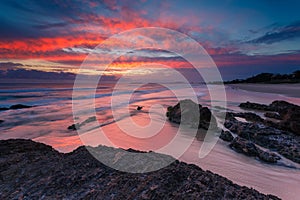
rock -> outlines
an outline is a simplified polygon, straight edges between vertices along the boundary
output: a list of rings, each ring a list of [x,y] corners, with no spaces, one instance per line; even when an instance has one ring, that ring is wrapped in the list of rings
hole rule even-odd
[[[285,101],[274,101],[269,105],[269,109],[273,110],[277,112],[279,112],[289,109],[297,107],[300,107],[298,106],[293,104]]]
[[[298,135],[300,135],[300,106],[284,101],[274,101],[269,105],[260,104],[247,102],[245,103],[241,103],[240,106],[241,108],[259,110],[277,112],[279,113],[279,117],[269,113],[264,115],[271,116],[277,119],[283,119],[281,120],[283,121],[270,123],[269,120],[266,120],[265,124],[269,126],[272,126],[279,129],[287,131],[290,131]]]
[[[247,101],[246,103],[241,103],[239,106],[239,107],[249,109],[257,110],[270,111],[279,112],[287,110],[293,108],[298,108],[300,107],[296,105],[285,101],[280,101],[276,100],[278,101],[274,101],[270,104],[268,105],[263,104],[253,103]]]
[[[289,124],[289,129],[293,132],[299,135],[300,135],[300,122],[298,121],[290,121]]]
[[[68,130],[73,130],[73,131],[81,129],[80,128],[80,124],[78,123],[74,124],[73,124],[69,126],[68,125]]]
[[[279,160],[282,159],[274,153],[268,151],[264,151],[260,149],[258,149],[258,155],[257,155],[259,159],[265,162],[270,163],[275,163]]]
[[[0,120],[0,124],[4,122],[4,120]]]
[[[250,140],[254,143],[258,145],[271,150],[276,151],[283,156],[295,162],[300,163],[300,137],[290,132],[285,131],[259,123],[251,123],[241,122],[233,118],[227,118],[224,124],[224,126],[232,132],[236,134],[240,137],[246,140]],[[274,122],[269,122],[272,123]]]
[[[196,128],[202,128],[206,130],[210,127],[213,129],[217,128],[217,123],[216,119],[212,114],[210,110],[206,107],[202,107],[202,105],[198,104],[197,104],[191,100],[181,100],[180,102],[173,107],[169,105],[166,115],[171,122],[177,123],[181,123]]]
[[[268,163],[276,163],[281,158],[274,153],[267,151],[265,151],[258,147],[252,142],[251,142],[248,140],[238,137],[237,137],[233,139],[229,146],[233,149],[239,153],[243,153],[245,155],[250,156],[257,157],[261,160]]]
[[[53,154],[59,153],[51,147],[51,146],[36,142],[33,141],[28,139],[10,139],[8,140],[0,140],[0,156],[1,158],[7,156],[16,156],[17,154],[28,153],[32,153],[36,152],[41,153],[46,153]],[[1,191],[0,194],[1,196]]]
[[[265,115],[270,116],[279,120],[281,120],[278,122],[271,121],[269,120],[265,120],[264,123],[265,125],[274,127],[285,131],[289,131],[297,135],[300,135],[300,107],[296,105],[283,101],[276,101],[271,104],[274,110],[275,109],[279,114],[279,116],[275,114],[275,115],[266,113]]]
[[[264,115],[265,117],[274,119],[281,120],[282,119],[280,115],[278,113],[274,112],[266,112]]]
[[[137,110],[142,110],[143,106],[139,106],[138,105]]]
[[[116,170],[106,166],[97,160],[89,153],[85,147],[80,147],[72,152],[65,154],[57,152],[50,147],[46,145],[28,140],[5,140],[0,142],[0,159],[1,173],[2,181],[0,178],[0,198],[3,199],[99,199],[140,199],[144,198],[153,199],[197,199],[201,198],[210,199],[270,199],[277,200],[278,198],[272,195],[265,195],[251,188],[240,186],[225,178],[211,172],[203,170],[197,166],[176,161],[164,168],[148,173],[127,173]],[[122,153],[122,149],[116,149],[111,147],[99,146],[90,149],[97,149],[101,155],[119,157],[118,161],[128,159]],[[165,155],[154,153],[161,162],[172,157]],[[149,158],[144,160],[150,164],[154,161]],[[129,165],[134,165],[137,163],[129,163]]]
[[[262,122],[263,120],[260,116],[254,113],[250,112],[245,112],[247,113],[242,113],[240,117],[243,117],[244,118],[248,121],[258,122]]]
[[[272,121],[274,120],[265,119],[263,123],[264,125],[268,127],[272,127],[278,129],[282,129],[282,126],[281,128],[280,123],[276,122]]]
[[[10,105],[9,109],[14,109],[12,110],[17,109],[31,108],[32,106],[25,105],[21,104],[16,104],[11,106]]]
[[[279,120],[277,121],[266,119],[262,120],[254,115],[242,113],[227,113],[226,119],[224,126],[232,132],[236,134],[240,137],[246,140],[250,140],[254,143],[270,150],[278,152],[281,155],[297,163],[300,163],[300,106],[284,101],[274,101],[269,105],[267,105],[247,102],[240,104],[240,107],[248,109],[253,109],[267,111],[264,116],[277,119]],[[280,159],[277,155],[267,151],[259,150],[258,151],[257,157],[266,162],[273,163]],[[236,116],[247,118],[252,118],[253,123],[249,123],[241,122],[235,119]]]
[[[210,110],[206,107],[201,107],[200,110],[200,116],[199,127],[197,128],[204,128],[202,129],[208,130],[211,125],[212,130],[213,129],[217,128],[217,123],[216,119],[212,114]]]
[[[9,110],[11,110],[9,109],[14,110],[19,109],[30,108],[34,106],[30,106],[21,104],[16,104],[9,107],[10,108],[4,107],[0,107],[0,111],[4,111]]]
[[[235,117],[240,117],[246,119],[247,121],[258,122],[263,122],[264,120],[258,115],[254,113],[250,112],[245,112],[243,113],[231,113],[228,115]]]
[[[291,131],[296,134],[299,135],[300,135],[300,107],[298,107],[294,106],[296,107],[291,107],[284,110],[282,110],[281,109],[280,114],[282,118],[282,120],[283,121],[279,122],[281,128],[287,130]]]
[[[68,130],[79,130],[81,126],[83,126],[87,124],[97,120],[96,117],[97,116],[94,116],[90,117],[81,123],[72,124],[72,125],[68,127]]]
[[[258,151],[254,143],[251,142],[247,140],[240,137],[237,137],[233,139],[229,146],[233,149],[239,153],[242,153],[248,156],[256,156],[258,155]]]
[[[220,137],[222,140],[229,142],[231,142],[234,138],[230,132],[228,131],[226,131],[222,130]]]
[[[245,109],[259,110],[268,111],[273,111],[273,109],[272,109],[267,105],[255,103],[252,103],[247,101],[246,103],[242,103],[238,106]]]
[[[96,116],[91,116],[93,117],[90,117],[83,122],[82,121],[81,126],[91,122],[96,121]]]
[[[186,124],[190,124],[190,125],[199,123],[200,114],[199,113],[202,106],[195,103],[191,100],[185,99],[187,100],[182,100],[173,107],[171,106],[169,106],[166,115],[169,119],[171,121],[179,124],[181,123]]]

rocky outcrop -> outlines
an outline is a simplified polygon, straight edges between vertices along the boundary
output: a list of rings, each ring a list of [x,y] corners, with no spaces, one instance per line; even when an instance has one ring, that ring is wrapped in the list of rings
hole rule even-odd
[[[80,126],[80,124],[78,123],[74,124],[73,124],[67,127],[69,128],[66,129],[74,131],[76,130],[79,130]]]
[[[224,124],[225,127],[242,138],[250,141],[263,147],[271,150],[276,151],[283,156],[295,162],[300,163],[300,137],[295,135],[292,133],[264,125],[263,123],[251,123],[241,122],[232,118],[227,118]]]
[[[10,109],[18,109],[31,108],[32,106],[25,105],[21,104],[18,104],[10,106],[9,110]]]
[[[273,110],[277,112],[281,112],[292,108],[296,108],[298,107],[299,109],[299,106],[293,104],[285,101],[281,101],[277,100],[278,101],[274,101],[268,106],[270,110]]]
[[[233,149],[239,153],[242,153],[248,156],[257,156],[257,154],[258,152],[256,147],[255,144],[245,139],[239,137],[235,137],[237,138],[234,138],[232,142],[231,142],[229,146]]]
[[[238,106],[244,109],[256,110],[269,111],[275,111],[272,109],[267,105],[255,103],[252,103],[247,101],[246,103],[242,103]]]
[[[269,151],[265,151],[261,149],[258,148],[258,152],[257,157],[261,160],[265,162],[271,163],[275,163],[282,158],[279,157],[279,156],[274,153]]]
[[[266,112],[264,115],[265,117],[278,120],[282,120],[281,116],[277,113],[275,112]]]
[[[288,110],[292,108],[298,108],[299,110],[299,106],[296,105],[285,101],[275,100],[277,101],[274,101],[270,104],[269,105],[254,103],[250,102],[242,103],[238,106],[245,109],[257,110],[268,111],[280,112],[279,113],[283,111]]]
[[[231,142],[234,138],[232,134],[228,131],[226,131],[222,130],[220,136],[219,137],[223,140],[227,142]]]
[[[30,106],[21,104],[16,104],[9,107],[10,108],[4,107],[0,107],[0,111],[10,110],[14,110],[19,109],[30,108],[34,106]]]
[[[171,122],[177,123],[181,123],[185,125],[188,125],[194,128],[202,128],[206,130],[208,130],[210,126],[213,129],[217,128],[217,122],[215,117],[207,107],[202,107],[202,105],[198,104],[197,104],[191,100],[186,99],[188,100],[182,100],[177,104],[174,106],[169,106],[166,115]]]
[[[276,163],[281,158],[274,153],[269,151],[265,151],[258,147],[252,142],[248,140],[244,139],[240,137],[237,137],[233,139],[229,146],[233,149],[239,153],[242,153],[248,156],[251,156],[256,157],[265,162],[272,163]]]
[[[203,170],[197,166],[177,161],[166,167],[157,171],[147,173],[135,174],[121,172],[108,167],[104,165],[92,157],[84,147],[81,147],[71,153],[65,154],[60,153],[54,150],[49,146],[28,140],[6,140],[0,142],[0,199],[266,199],[280,199],[272,195],[264,195],[253,189],[238,185],[227,179],[211,172]],[[101,151],[104,155],[113,152],[118,159],[122,159],[122,155],[121,150],[103,146],[100,146],[96,148]],[[171,156],[162,155],[162,158]]]
[[[280,129],[291,131],[298,135],[300,135],[300,107],[292,107],[290,108],[284,109],[280,111],[280,115],[282,119],[281,123],[280,121],[279,124],[279,128],[282,128]]]
[[[96,116],[91,116],[93,117],[90,117],[81,123],[79,123],[73,124],[68,127],[68,130],[74,130],[72,131],[76,130],[79,130],[80,128],[81,127],[91,122],[96,121]]]
[[[272,103],[268,105],[253,103],[248,102],[239,104],[241,108],[249,109],[266,111],[270,111],[279,113],[279,115],[278,115],[268,112],[266,112],[264,116],[274,118],[280,120],[279,122],[274,122],[267,119],[263,121],[266,125],[274,127],[285,131],[289,131],[294,133],[298,135],[300,135],[300,106],[292,104],[288,102],[284,101],[273,101]]]
[[[248,121],[257,122],[263,122],[264,120],[258,115],[254,113],[250,112],[243,112],[245,113],[240,112],[238,113],[228,112],[227,115],[227,117],[239,117],[243,118]]]

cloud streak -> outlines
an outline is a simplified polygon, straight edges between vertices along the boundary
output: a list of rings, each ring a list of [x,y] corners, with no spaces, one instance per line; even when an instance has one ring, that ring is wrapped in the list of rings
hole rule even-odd
[[[295,22],[286,26],[280,27],[278,27],[255,39],[248,41],[248,43],[261,44],[259,43],[267,44],[271,44],[287,40],[293,39],[300,38],[300,21],[296,21],[298,22]]]

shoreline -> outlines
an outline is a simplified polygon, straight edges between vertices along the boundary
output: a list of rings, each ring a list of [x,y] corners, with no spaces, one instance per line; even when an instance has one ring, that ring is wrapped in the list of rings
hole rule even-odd
[[[278,94],[283,95],[289,97],[300,98],[300,83],[290,84],[273,84],[249,83],[241,83],[237,84],[225,84],[225,86],[228,86],[233,89],[237,89],[255,92],[263,93]]]
[[[293,177],[297,174],[288,169],[280,169],[280,171],[276,165],[276,168],[264,167],[265,163],[261,163],[253,159],[260,158],[258,157],[248,158],[244,155],[239,155],[235,152],[230,150],[230,152],[226,149],[230,143],[223,144],[224,149],[220,148],[219,150],[223,150],[218,156],[218,151],[212,154],[214,156],[211,163],[209,159],[207,160],[210,164],[202,166],[200,162],[192,163],[197,165],[203,169],[210,170],[215,173],[219,174],[229,179],[242,186],[244,185],[249,188],[253,187],[254,188],[259,191],[266,194],[270,193],[276,195],[281,198],[288,199],[295,199],[297,191],[291,182],[296,182],[300,179]],[[275,95],[265,95],[258,93],[246,92],[242,90],[232,89],[228,88],[230,92],[247,96],[256,96],[265,98],[268,96],[275,99],[279,96]],[[281,194],[280,189],[282,184],[287,186],[285,189],[290,195]],[[58,130],[61,130],[61,126],[65,128],[67,134],[73,135],[67,128],[65,121],[64,123],[60,123],[61,125]],[[246,98],[242,98],[238,95],[236,95],[237,100],[239,100],[235,102],[243,102],[247,100],[251,101],[251,99]],[[221,160],[222,165],[218,164],[216,165],[222,170],[218,170],[215,166],[215,160]],[[243,170],[234,170],[234,168],[241,168],[247,169],[247,172],[243,172]],[[192,155],[189,160],[186,160],[186,163],[194,162]],[[9,116],[8,118],[4,118],[7,122],[14,121]],[[243,112],[232,106],[233,110],[230,111]],[[245,179],[239,178],[235,178],[236,174],[240,174],[239,177],[243,177]],[[193,153],[194,148],[190,150],[189,153]],[[233,121],[237,125],[244,125]],[[278,99],[287,99],[282,96]],[[224,150],[229,153],[226,155],[224,154]],[[253,102],[265,103],[266,102],[254,101]],[[256,119],[254,114],[250,116]],[[249,139],[249,135],[243,138]],[[139,147],[131,147],[135,149],[139,149]],[[224,159],[224,158],[228,161],[228,166]],[[257,175],[252,177],[251,173],[255,174]],[[229,163],[236,163],[231,166]],[[232,129],[233,134],[236,129]],[[46,118],[48,124],[49,118]],[[127,146],[123,148],[132,148]],[[36,108],[28,108],[34,110]],[[24,113],[28,113],[25,109]],[[25,115],[25,119],[29,116]],[[112,126],[110,130],[114,130]],[[44,140],[45,143],[48,144],[46,140]],[[288,175],[284,175],[286,171]],[[41,109],[42,112],[46,109]],[[81,122],[84,122],[84,117]],[[261,176],[256,174],[263,174]],[[202,143],[198,142],[197,145]],[[140,118],[143,116],[137,116]],[[28,133],[32,133],[29,130]],[[65,138],[69,140],[71,138]],[[175,105],[173,104],[167,104],[170,105]],[[123,140],[126,141],[131,141],[129,140]],[[87,116],[86,120],[87,118],[91,116]],[[246,118],[248,115],[245,115]],[[23,130],[20,130],[21,133]],[[43,142],[41,139],[40,142]],[[71,123],[67,125],[71,125]],[[246,130],[242,132],[246,132]],[[0,178],[1,181],[1,175]]]

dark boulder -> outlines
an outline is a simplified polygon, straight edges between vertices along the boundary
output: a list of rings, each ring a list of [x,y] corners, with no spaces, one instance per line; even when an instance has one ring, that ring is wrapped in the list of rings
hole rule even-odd
[[[300,135],[300,106],[284,101],[273,101],[271,104],[267,105],[255,103],[248,102],[244,103],[242,103],[239,105],[241,108],[248,109],[259,110],[277,112],[279,113],[279,116],[275,114],[268,112],[264,115],[267,117],[274,118],[282,121],[278,122],[269,122],[269,120],[265,120],[264,124],[270,126],[286,131],[290,131],[298,135]]]
[[[300,137],[290,132],[284,131],[273,127],[258,123],[251,123],[241,122],[233,118],[225,120],[224,126],[232,132],[236,134],[240,137],[246,140],[250,140],[254,143],[267,149],[278,152],[281,155],[295,162],[300,163]],[[261,153],[261,159],[266,160]],[[274,122],[269,121],[273,124]]]
[[[289,126],[290,130],[296,134],[300,135],[300,122],[298,121],[291,121],[289,124]]]
[[[74,130],[72,131],[76,130],[79,130],[81,126],[83,126],[89,123],[93,122],[97,120],[96,117],[97,116],[94,116],[90,117],[81,123],[72,124],[72,125],[68,127],[68,130]]]
[[[248,156],[258,157],[261,160],[268,163],[276,163],[279,159],[280,161],[280,157],[274,153],[269,151],[265,151],[258,147],[252,142],[251,142],[248,140],[238,137],[237,137],[230,143],[230,147],[236,151],[236,152],[241,153]]]
[[[252,103],[247,101],[246,103],[242,103],[238,106],[244,109],[260,110],[265,111],[274,111],[267,105],[255,103]]]
[[[278,122],[270,122],[270,120],[265,120],[263,124],[274,127],[285,131],[289,131],[297,135],[300,135],[300,106],[295,105],[284,101],[275,101],[269,106],[271,107],[279,113],[279,116],[275,114],[275,115],[270,114],[270,113],[264,115],[266,116],[270,116],[279,120],[281,120]]]
[[[240,117],[243,118],[248,121],[257,122],[263,122],[264,120],[258,115],[254,113],[250,112],[245,112],[243,113],[230,113],[230,116],[236,117]]]
[[[68,130],[74,130],[72,131],[76,130],[79,130],[80,128],[80,124],[78,123],[74,124],[73,124],[69,126],[68,125]]]
[[[197,124],[199,121],[200,115],[199,113],[202,106],[197,104],[191,100],[187,99],[186,100],[182,100],[173,107],[171,106],[169,106],[166,115],[169,119],[172,122],[180,124],[180,123],[194,125],[192,124]]]
[[[273,101],[269,106],[270,109],[276,111],[276,112],[280,112],[293,108],[300,107],[298,106],[293,104],[285,101],[280,101],[276,100],[278,101]]]
[[[298,135],[300,135],[300,106],[296,107],[289,108],[280,112],[280,114],[283,120],[280,123],[281,127],[294,133]]]
[[[278,113],[274,112],[266,112],[264,115],[265,117],[274,119],[281,120],[282,119],[280,115]]]
[[[245,118],[247,121],[260,122],[264,121],[263,120],[260,116],[254,113],[250,112],[245,112],[247,113],[242,113],[241,117]]]
[[[10,105],[9,109],[14,109],[12,110],[17,109],[31,108],[32,106],[25,105],[21,104],[16,104],[11,106]]]
[[[255,144],[247,140],[240,137],[237,137],[233,139],[229,146],[237,152],[240,153],[242,153],[248,156],[257,156],[258,154],[258,150],[255,145]]]
[[[201,107],[200,110],[200,116],[199,127],[197,128],[202,128],[208,130],[210,126],[213,128],[217,128],[217,123],[216,119],[212,114],[210,110],[206,107]]]
[[[0,123],[3,123],[4,121],[5,120],[0,120]]]
[[[91,122],[96,121],[96,116],[91,116],[93,117],[90,117],[81,123],[81,126]]]
[[[222,130],[220,137],[222,140],[229,142],[231,142],[234,138],[230,132],[228,131],[226,131]]]
[[[30,106],[21,104],[16,104],[9,107],[10,108],[4,107],[0,107],[0,111],[13,110],[19,109],[30,108],[34,106]]]
[[[258,149],[258,155],[257,155],[259,159],[265,162],[271,163],[275,163],[282,158],[279,157],[279,156],[272,152],[266,151],[264,151],[260,149]]]
[[[249,102],[243,103],[240,104],[239,107],[247,109],[259,110],[266,111],[270,111],[279,112],[285,111],[292,108],[298,108],[298,110],[300,106],[298,106],[294,104],[284,101],[280,101],[276,100],[278,101],[273,101],[272,103],[268,105],[256,103]]]
[[[216,119],[212,114],[210,110],[206,107],[202,107],[202,105],[198,104],[197,104],[191,100],[187,99],[188,100],[182,100],[177,104],[174,106],[169,106],[166,115],[170,121],[175,123],[188,125],[191,127],[198,128],[202,128],[206,130],[210,127],[213,129],[217,128],[217,123]]]
[[[139,106],[138,105],[137,110],[142,110],[143,108],[143,106]]]

